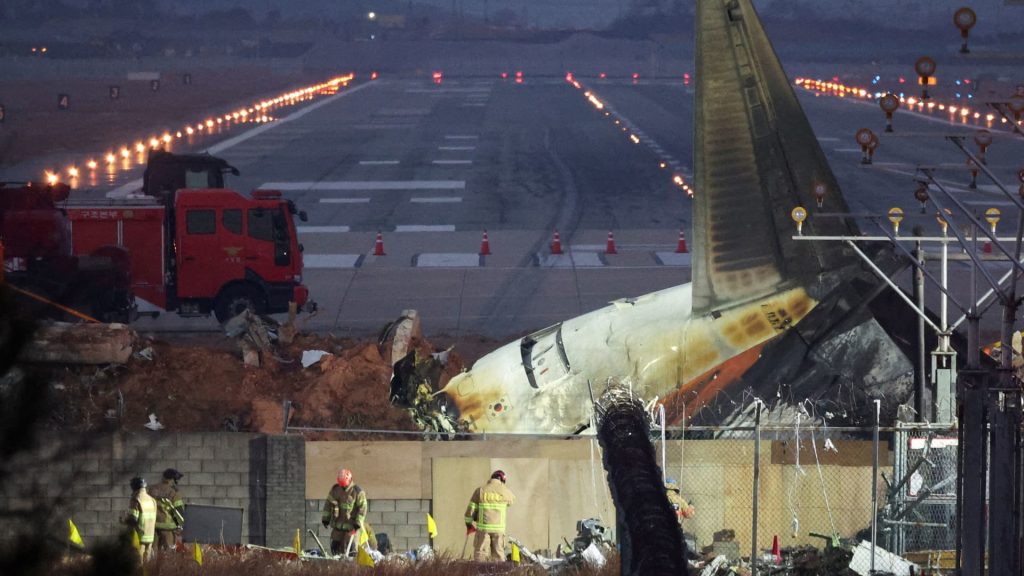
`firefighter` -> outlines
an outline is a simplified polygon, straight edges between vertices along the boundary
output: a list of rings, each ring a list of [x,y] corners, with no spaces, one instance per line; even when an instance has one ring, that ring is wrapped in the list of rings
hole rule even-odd
[[[184,522],[184,504],[182,495],[178,489],[178,481],[184,476],[174,468],[168,468],[162,474],[163,479],[161,483],[149,488],[149,493],[157,503],[156,536],[156,543],[158,550],[166,550],[175,548],[177,542],[180,537]]]
[[[350,470],[343,468],[339,470],[336,484],[332,486],[327,497],[322,516],[322,526],[332,528],[331,537],[331,554],[336,555],[349,553],[349,541],[356,537],[360,529],[365,527],[365,517],[367,510],[367,499],[365,494],[359,486],[353,483],[353,476]],[[357,539],[353,546],[359,543]]]
[[[474,561],[493,561],[500,562],[505,560],[506,509],[514,503],[515,495],[506,487],[507,475],[501,470],[495,470],[488,482],[474,491],[465,514],[467,534],[474,533]]]
[[[128,511],[123,521],[138,535],[139,546],[138,550],[140,562],[144,562],[151,557],[153,544],[155,536],[155,529],[157,514],[157,506],[155,500],[148,494],[146,489],[147,485],[145,479],[140,476],[136,476],[129,481],[132,493]]]
[[[669,477],[666,481],[665,486],[668,499],[677,517],[678,523],[682,526],[683,519],[688,519],[693,517],[695,513],[694,507],[684,498],[680,494],[681,490],[676,480]]]

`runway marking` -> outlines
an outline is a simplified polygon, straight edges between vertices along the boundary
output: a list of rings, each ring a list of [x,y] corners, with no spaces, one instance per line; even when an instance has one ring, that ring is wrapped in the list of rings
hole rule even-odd
[[[369,203],[371,198],[323,198],[319,200],[319,203],[332,204],[350,204]]]
[[[439,146],[437,150],[452,151],[471,151],[476,149],[476,146]]]
[[[579,253],[574,252],[557,255],[541,253],[535,254],[535,259],[537,266],[547,268],[583,268],[604,267],[605,263],[601,259],[600,254],[593,252],[585,252]]]
[[[349,226],[299,226],[295,228],[299,234],[331,233],[347,233],[351,230]]]
[[[401,162],[398,160],[359,160],[359,165],[371,166],[386,165],[396,165]]]
[[[396,233],[403,232],[454,232],[456,229],[454,225],[397,225],[394,230]]]
[[[300,118],[311,112],[350,94],[355,93],[374,84],[367,83],[341,92],[309,105],[293,113],[283,117],[273,122],[267,123],[242,133],[209,147],[204,151],[210,154],[216,154],[222,152],[263,133],[281,126],[287,123]],[[107,198],[120,198],[141,188],[144,182],[139,178],[106,193]]]
[[[829,137],[821,136],[823,137],[818,137],[817,139],[822,142],[831,142],[837,141],[841,140],[837,137]]]
[[[373,113],[373,115],[388,116],[415,116],[428,115],[432,112],[429,108],[425,109],[386,108],[385,108]]]
[[[479,139],[479,135],[446,135],[444,139],[451,140],[475,140]]]
[[[832,151],[842,153],[862,153],[863,151],[859,148],[836,148]]]
[[[308,182],[269,182],[264,184],[259,188],[286,191],[365,191],[424,190],[464,190],[466,184],[464,180],[410,180],[406,181],[330,181]]]
[[[416,124],[357,124],[352,126],[353,129],[358,130],[404,130],[414,128]]]
[[[484,103],[465,103],[460,106],[462,107],[485,107],[488,105]]]
[[[458,93],[489,93],[491,89],[471,88],[411,88],[405,90],[405,93],[422,94],[435,94]]]
[[[462,197],[415,197],[410,199],[410,202],[415,203],[462,203]]]
[[[433,160],[432,163],[436,165],[468,165],[474,162],[471,160]]]
[[[479,267],[483,265],[483,257],[475,253],[424,253],[415,256],[413,264],[416,267],[431,267],[460,268]]]
[[[691,267],[691,253],[660,252],[655,252],[655,256],[659,263],[665,266],[670,266]]]
[[[360,266],[364,257],[362,254],[305,254],[303,257],[303,264],[304,268],[328,269],[351,268],[355,268]]]

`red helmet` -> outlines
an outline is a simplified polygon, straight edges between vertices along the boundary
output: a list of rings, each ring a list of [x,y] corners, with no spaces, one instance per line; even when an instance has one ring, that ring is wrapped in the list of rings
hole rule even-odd
[[[507,480],[507,476],[505,472],[501,470],[496,470],[491,474],[491,479],[496,479],[500,480],[504,484]]]
[[[352,474],[350,470],[342,468],[339,472],[337,478],[337,484],[343,488],[347,488],[352,482]]]

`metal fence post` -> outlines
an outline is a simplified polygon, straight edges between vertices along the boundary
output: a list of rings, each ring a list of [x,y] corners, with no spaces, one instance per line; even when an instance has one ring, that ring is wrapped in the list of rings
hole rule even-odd
[[[879,456],[879,438],[880,416],[880,400],[874,400],[876,410],[873,434],[872,488],[871,547],[871,551],[870,573],[875,574],[875,565],[877,533],[878,499],[878,478]]]
[[[761,415],[762,403],[758,399],[756,402],[757,406],[755,418],[754,472],[753,477],[753,508],[751,554],[750,558],[751,562],[751,576],[757,576],[758,573],[757,562],[758,517],[759,481],[760,471],[760,449]]]

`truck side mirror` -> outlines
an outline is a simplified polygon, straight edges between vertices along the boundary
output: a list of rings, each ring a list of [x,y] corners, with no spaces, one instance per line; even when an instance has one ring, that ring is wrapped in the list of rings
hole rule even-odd
[[[301,222],[307,222],[308,220],[308,215],[306,211],[299,211],[298,215]]]

